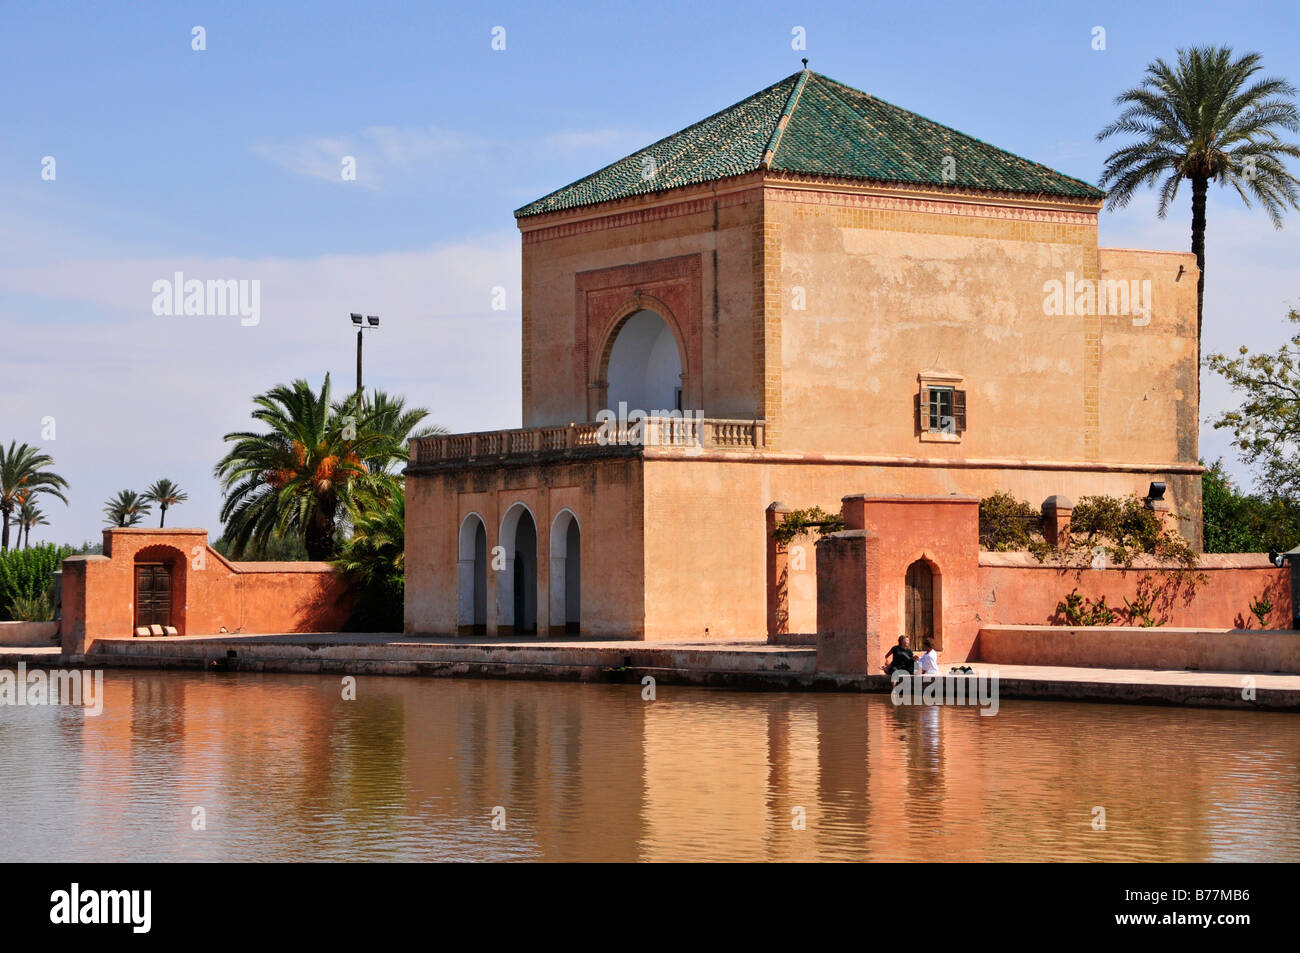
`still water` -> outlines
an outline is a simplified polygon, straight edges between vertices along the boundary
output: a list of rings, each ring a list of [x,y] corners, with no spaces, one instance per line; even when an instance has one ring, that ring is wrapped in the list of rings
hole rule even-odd
[[[642,701],[640,685],[619,686],[407,678],[359,678],[356,700],[344,700],[339,677],[108,671],[103,715],[90,718],[79,709],[0,707],[0,861],[397,860],[1300,860],[1300,719],[1278,714],[1004,700],[993,718],[972,709],[895,707],[885,695],[755,694],[660,686],[655,702]],[[1094,830],[1097,807],[1104,809],[1105,830]]]

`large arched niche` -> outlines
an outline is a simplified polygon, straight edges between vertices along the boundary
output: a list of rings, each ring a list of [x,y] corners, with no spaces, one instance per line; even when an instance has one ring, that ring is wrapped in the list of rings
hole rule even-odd
[[[530,509],[524,503],[516,502],[506,512],[498,537],[504,552],[504,566],[497,583],[498,597],[497,618],[499,634],[505,636],[537,634],[537,602],[538,548],[537,525]]]
[[[636,410],[651,413],[684,409],[682,396],[686,371],[681,344],[670,321],[649,307],[641,307],[631,311],[617,323],[606,343],[601,378],[604,385],[603,405],[594,410],[608,409],[617,413],[620,403],[626,403],[628,411]]]
[[[487,611],[487,577],[488,559],[486,527],[482,518],[478,513],[470,512],[461,524],[458,546],[458,593],[457,632],[464,635],[482,635],[486,633]]]
[[[556,516],[552,524],[549,543],[550,561],[550,586],[549,590],[550,634],[556,636],[581,634],[581,534],[576,514],[564,507]]]

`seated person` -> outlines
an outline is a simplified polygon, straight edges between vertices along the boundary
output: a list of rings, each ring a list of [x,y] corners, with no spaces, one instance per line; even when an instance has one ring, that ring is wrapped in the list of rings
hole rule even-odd
[[[900,635],[897,645],[891,647],[886,656],[886,665],[882,666],[882,671],[892,677],[895,671],[900,671],[909,675],[913,674],[915,660],[909,644],[909,638],[905,635]]]
[[[923,653],[917,660],[920,674],[939,674],[938,657],[938,652],[934,649],[932,640],[926,639],[922,643]]]

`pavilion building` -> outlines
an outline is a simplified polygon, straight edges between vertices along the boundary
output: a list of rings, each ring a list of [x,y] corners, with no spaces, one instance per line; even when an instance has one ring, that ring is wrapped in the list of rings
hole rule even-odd
[[[1100,248],[1097,223],[1105,193],[1089,185],[805,69],[717,113],[516,211],[522,242],[522,429],[417,439],[407,471],[406,629],[411,632],[647,639],[760,638],[770,630],[815,631],[814,546],[784,580],[782,617],[773,622],[770,523],[781,507],[837,510],[850,494],[982,497],[1002,489],[1023,500],[1138,493],[1158,481],[1184,535],[1199,542],[1197,271],[1192,254]],[[909,585],[925,585],[936,565],[908,575]]]

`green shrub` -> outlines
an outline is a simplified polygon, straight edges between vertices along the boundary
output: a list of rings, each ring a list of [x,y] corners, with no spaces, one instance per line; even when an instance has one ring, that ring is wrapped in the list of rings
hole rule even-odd
[[[1272,601],[1265,595],[1252,600],[1249,607],[1250,611],[1259,620],[1261,628],[1267,628],[1267,620],[1274,607]]]
[[[54,620],[54,610],[50,597],[47,592],[43,592],[31,597],[21,595],[14,598],[10,605],[9,613],[14,621],[37,622],[48,622]]]
[[[781,523],[773,529],[773,538],[779,545],[789,545],[793,540],[806,534],[815,528],[820,536],[842,531],[844,527],[843,515],[829,513],[817,506],[808,509],[792,510],[785,515]]]
[[[1053,621],[1057,624],[1073,627],[1104,626],[1113,624],[1117,618],[1114,611],[1106,605],[1105,595],[1095,602],[1079,593],[1076,588],[1067,595],[1064,601],[1058,603],[1057,616]]]
[[[1022,551],[1031,549],[1034,543],[1042,538],[1043,518],[1040,509],[1027,502],[1020,501],[1006,491],[1000,491],[979,501],[979,539],[981,548],[987,551]]]
[[[1075,569],[1114,567],[1132,568],[1136,557],[1152,556],[1160,566],[1156,571],[1163,576],[1181,578],[1180,585],[1190,585],[1193,590],[1204,581],[1204,573],[1194,572],[1199,564],[1199,552],[1177,532],[1165,529],[1160,517],[1143,499],[1131,495],[1126,497],[1104,496],[1085,496],[1073,509],[1070,520],[1068,544],[1060,547],[1048,546],[1045,541],[1035,540],[1028,549],[1041,561]]]
[[[61,566],[63,559],[75,552],[72,547],[45,544],[21,550],[13,549],[0,554],[0,620],[14,620],[19,618],[12,609],[18,600],[32,600],[47,594],[51,586],[53,573]],[[30,601],[23,604],[30,606]]]
[[[350,578],[358,595],[352,617],[346,627],[350,631],[402,632],[403,628],[404,593],[405,511],[404,491],[400,488],[387,499],[369,499],[359,497],[368,507],[364,510],[354,506],[349,516],[355,532],[346,543],[333,564]]]

